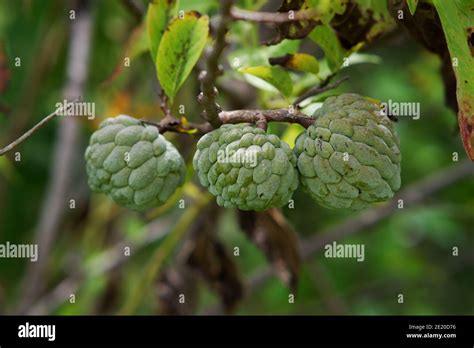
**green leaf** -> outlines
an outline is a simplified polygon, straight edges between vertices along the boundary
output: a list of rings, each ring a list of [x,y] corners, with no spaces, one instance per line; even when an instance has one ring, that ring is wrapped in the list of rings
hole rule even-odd
[[[323,50],[327,59],[329,67],[333,72],[339,70],[340,66],[342,65],[345,54],[344,50],[341,46],[339,41],[335,33],[332,28],[326,25],[320,25],[315,28],[310,34],[310,38],[320,46]]]
[[[293,87],[291,79],[287,71],[286,71],[280,67],[274,66],[257,66],[255,67],[248,67],[239,69],[240,72],[252,75],[264,80],[272,85],[280,91],[283,95],[287,97],[291,95]]]
[[[305,128],[302,126],[298,124],[294,123],[294,124],[289,125],[284,132],[281,137],[281,140],[285,142],[292,148],[294,147],[296,138],[303,132],[304,132]]]
[[[416,10],[416,8],[418,4],[418,0],[407,0],[408,7],[411,15],[413,16]]]
[[[273,56],[278,56],[286,54],[290,54],[298,52],[300,40],[284,40],[276,45],[269,46],[247,47],[235,50],[228,55],[229,64],[232,68],[237,69],[241,67],[263,65],[267,63],[269,58]]]
[[[169,98],[171,103],[177,92],[184,82],[197,62],[205,46],[209,32],[209,18],[196,12],[188,12],[181,18],[177,18],[171,22],[164,34],[159,48],[156,63],[158,78],[163,89]]]
[[[356,64],[362,64],[366,63],[375,64],[379,64],[382,62],[382,58],[379,56],[374,54],[360,53],[359,53],[355,52],[357,53],[353,53],[348,57],[347,58],[347,64],[348,66],[352,66]]]
[[[265,51],[269,56],[282,55],[288,53],[297,53],[300,46],[300,40],[288,40],[286,39],[275,45],[269,46],[264,46],[265,50]]]
[[[317,60],[311,55],[303,53],[298,53],[291,56],[291,57],[285,66],[297,70],[310,73],[317,74],[319,71],[319,64]]]
[[[450,53],[457,83],[457,98],[459,109],[458,119],[460,128],[460,131],[466,151],[471,159],[474,160],[474,63],[474,45],[472,42],[474,35],[474,23],[472,19],[472,6],[469,1],[453,0],[449,1],[441,0],[434,0],[433,2],[439,15]]]
[[[309,7],[316,9],[319,15],[320,13],[319,18],[323,24],[328,24],[333,18],[336,14],[343,14],[346,8],[347,0],[307,0]]]
[[[198,0],[200,1],[192,0],[181,0],[180,3],[180,10],[186,11],[190,11],[192,10],[200,12],[202,14],[208,14],[219,9],[219,0]]]
[[[153,62],[156,62],[156,58],[158,50],[163,34],[170,19],[176,15],[178,6],[178,0],[155,0],[149,4],[146,19],[146,25],[148,34],[149,46]]]

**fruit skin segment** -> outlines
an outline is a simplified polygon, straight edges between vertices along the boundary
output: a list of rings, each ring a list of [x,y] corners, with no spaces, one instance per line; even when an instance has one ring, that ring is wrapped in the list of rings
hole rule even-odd
[[[381,114],[379,106],[359,95],[350,93],[327,98],[322,107],[314,113],[315,123],[308,127],[306,131],[300,134],[296,140],[294,151],[297,157],[297,167],[300,174],[300,181],[304,190],[321,205],[328,208],[349,208],[355,210],[363,209],[373,203],[389,200],[400,187],[400,168],[401,156],[399,139],[392,123],[387,116]]]
[[[161,135],[156,127],[144,125],[141,121],[126,115],[120,115],[116,117],[104,120],[90,138],[90,143],[85,152],[86,166],[89,186],[93,191],[105,194],[118,204],[134,210],[142,211],[154,207],[162,205],[184,181],[185,175],[185,162],[175,147]]]
[[[289,145],[273,134],[268,134],[263,130],[246,123],[240,124],[226,124],[215,130],[205,135],[199,140],[193,162],[193,166],[197,173],[201,184],[209,189],[212,195],[216,196],[217,204],[224,207],[236,207],[242,210],[252,210],[259,211],[274,207],[279,207],[287,204],[298,186],[298,173],[296,169],[296,158]]]

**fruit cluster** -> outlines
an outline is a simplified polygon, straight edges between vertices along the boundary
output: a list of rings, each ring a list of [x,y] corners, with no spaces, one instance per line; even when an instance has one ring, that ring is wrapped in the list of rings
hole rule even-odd
[[[226,124],[206,134],[199,140],[192,164],[200,181],[215,197],[219,206],[259,211],[288,204],[299,183],[308,194],[324,207],[361,209],[372,203],[388,200],[400,186],[400,162],[399,139],[390,120],[380,113],[380,107],[357,94],[344,94],[337,97],[329,97],[315,114],[315,122],[299,135],[293,150],[277,136],[247,123],[235,124]],[[135,210],[143,210],[163,204],[184,181],[185,171],[185,162],[175,147],[162,136],[154,126],[147,125],[136,119],[123,115],[106,119],[92,135],[85,156],[91,190],[107,194],[114,202]]]

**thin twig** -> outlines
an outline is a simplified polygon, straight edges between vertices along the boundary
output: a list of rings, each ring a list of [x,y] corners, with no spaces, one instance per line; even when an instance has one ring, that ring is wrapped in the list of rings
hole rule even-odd
[[[324,83],[325,81],[329,82],[328,78],[327,80],[326,80],[318,86],[315,86],[311,88],[300,96],[294,101],[293,105],[296,106],[304,100],[310,97],[320,94],[324,92],[335,88],[348,79],[349,79],[349,76],[346,76],[333,83]]]
[[[160,94],[160,107],[164,114],[165,118],[171,116],[171,110],[169,106],[169,102],[168,98],[163,89],[161,89]]]
[[[215,84],[217,77],[222,74],[222,70],[219,66],[219,59],[226,45],[225,37],[228,30],[228,25],[232,19],[230,16],[230,12],[233,1],[231,0],[221,0],[220,17],[215,32],[215,41],[206,58],[206,70],[201,71],[199,78],[201,85],[201,92],[198,97],[199,102],[201,103],[204,109],[203,116],[209,123],[215,127],[219,127],[221,123],[219,117],[220,108],[216,101],[217,91]]]
[[[11,150],[22,143],[48,122],[54,118],[59,115],[59,110],[55,110],[54,112],[50,114],[45,117],[33,127],[11,143],[0,150],[0,156],[4,155]],[[82,99],[80,97],[67,104],[69,105],[66,111],[73,107],[73,104]]]
[[[397,195],[388,203],[371,209],[335,226],[314,234],[315,236],[301,241],[302,259],[307,260],[323,249],[326,244],[331,243],[361,232],[367,231],[385,219],[400,211],[398,208],[399,200],[403,200],[405,209],[419,204],[428,197],[445,188],[469,176],[474,176],[474,165],[469,159],[462,162],[423,179],[413,184],[405,189]],[[259,288],[265,284],[274,274],[271,267],[267,266],[253,274],[247,283],[247,290],[246,294],[248,298]],[[221,306],[212,306],[205,311],[206,314],[216,314],[223,313]]]
[[[22,102],[17,102],[10,116],[10,125],[1,130],[0,138],[7,139],[16,139],[27,129],[29,124],[31,115],[35,113],[35,108],[42,89],[44,81],[52,71],[54,65],[66,44],[68,36],[68,30],[66,30],[66,23],[62,18],[57,20],[55,18],[60,16],[55,16],[53,9],[55,5],[51,2],[46,10],[50,16],[37,28],[38,40],[30,43],[33,50],[31,54],[35,57],[26,69],[25,74],[28,78],[22,84],[19,100]]]
[[[314,19],[317,15],[317,11],[314,9],[308,9],[296,11],[282,12],[257,12],[245,10],[234,7],[231,10],[231,15],[233,19],[237,20],[241,20],[264,23],[283,23],[299,21]]]
[[[160,121],[159,126],[160,131],[163,133],[164,130],[173,129],[179,126],[180,124],[180,120],[176,118],[172,115],[171,110],[169,106],[169,102],[168,98],[164,92],[163,88],[160,93],[160,106],[164,114],[164,118]]]

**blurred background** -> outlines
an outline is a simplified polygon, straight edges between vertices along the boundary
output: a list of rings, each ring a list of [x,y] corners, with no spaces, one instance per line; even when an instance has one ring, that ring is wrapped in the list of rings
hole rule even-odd
[[[88,187],[83,156],[90,135],[104,118],[122,113],[157,122],[163,115],[159,106],[159,85],[149,52],[130,53],[130,39],[142,22],[128,1],[100,0],[82,4],[59,0],[0,0],[0,146],[5,146],[54,110],[68,92],[68,66],[71,32],[70,8],[90,19],[90,56],[87,64],[88,75],[84,85],[77,84],[84,100],[95,103],[96,118],[54,119],[6,156],[0,157],[0,243],[30,244],[41,240],[47,251],[36,264],[20,259],[0,259],[0,313],[59,314],[102,314],[215,313],[219,299],[231,302],[232,314],[474,314],[473,278],[474,264],[474,181],[472,175],[459,178],[426,197],[421,204],[409,205],[339,241],[365,244],[365,262],[357,262],[353,259],[327,259],[321,250],[310,254],[301,265],[295,292],[268,270],[269,264],[264,252],[249,239],[239,223],[239,213],[232,209],[218,209],[199,184],[190,164],[195,148],[196,136],[166,133],[166,137],[176,145],[187,161],[189,170],[186,184],[163,206],[142,214],[119,207],[101,195],[91,193]],[[420,120],[401,116],[395,126],[401,138],[402,163],[402,190],[460,164],[466,157],[458,134],[456,113],[446,106],[440,59],[420,46],[400,27],[363,48],[357,64],[351,64],[337,74],[351,77],[340,86],[313,99],[308,110],[330,94],[354,92],[382,101],[419,102],[422,108]],[[229,64],[237,56],[242,61],[265,59],[274,54],[258,43],[269,35],[271,28],[244,22],[235,22],[227,39],[230,43],[222,58],[226,74],[219,80],[220,102],[224,109],[285,107],[286,101],[270,90],[256,88]],[[360,212],[328,210],[319,206],[299,189],[294,196],[295,209],[282,208],[288,224],[303,242],[357,218]],[[197,271],[179,257],[197,234],[211,229],[232,266],[217,258],[201,263]],[[186,119],[199,122],[201,106],[197,103],[199,62],[177,97],[173,111],[178,115],[178,105],[184,105]],[[212,16],[218,11],[218,1],[182,1],[179,6],[185,11],[193,9]],[[324,53],[313,41],[305,39],[298,42],[299,50],[317,56],[324,70]],[[279,5],[260,1],[242,1],[237,4],[246,9],[274,11]],[[291,142],[298,126],[271,125],[270,130]],[[292,74],[296,91],[319,82],[316,78],[301,77]],[[285,40],[279,46],[279,55],[298,48],[293,41]],[[123,56],[132,55],[130,67],[120,67]],[[185,303],[180,307],[175,300],[180,293],[187,294]],[[138,8],[146,9],[145,2],[136,1]],[[289,303],[288,294],[296,295],[294,303]],[[459,256],[453,256],[453,247],[459,247]],[[398,294],[404,294],[404,303],[398,303]],[[453,152],[458,154],[459,162],[453,161]],[[22,160],[14,160],[18,150]],[[239,255],[234,257],[235,247],[239,247]],[[253,217],[241,214],[244,220]]]

